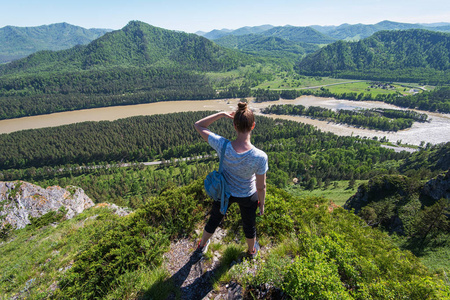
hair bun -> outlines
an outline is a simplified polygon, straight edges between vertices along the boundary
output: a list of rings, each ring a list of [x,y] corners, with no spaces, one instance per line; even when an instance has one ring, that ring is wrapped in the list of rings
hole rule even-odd
[[[241,103],[238,103],[238,110],[241,111],[246,111],[247,109],[247,103],[243,102],[239,102]]]

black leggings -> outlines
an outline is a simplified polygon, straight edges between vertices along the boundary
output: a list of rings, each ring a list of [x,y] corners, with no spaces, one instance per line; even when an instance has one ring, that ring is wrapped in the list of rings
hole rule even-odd
[[[258,206],[258,197],[256,192],[251,196],[243,198],[235,197],[231,196],[229,200],[229,207],[233,203],[238,203],[240,209],[243,226],[244,233],[246,238],[251,239],[256,237],[256,210]],[[219,225],[222,220],[224,216],[220,211],[220,201],[215,201],[214,200],[210,218],[205,227],[205,231],[211,234],[213,234]]]

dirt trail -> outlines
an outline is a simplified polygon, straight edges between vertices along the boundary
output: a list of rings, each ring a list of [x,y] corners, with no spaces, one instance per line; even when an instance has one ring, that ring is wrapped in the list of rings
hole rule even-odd
[[[213,252],[213,258],[208,260],[204,258],[193,255],[195,249],[197,245],[192,240],[186,239],[181,239],[172,243],[168,252],[164,255],[165,261],[165,265],[171,276],[170,280],[180,291],[179,297],[186,300],[203,299],[242,299],[242,290],[239,286],[231,284],[229,285],[221,285],[218,290],[213,290],[212,279],[216,274],[220,265],[220,261],[221,257],[218,251]],[[218,228],[211,241],[212,243],[216,242],[220,242],[226,233],[222,229]],[[173,294],[168,299],[177,299],[177,295]]]

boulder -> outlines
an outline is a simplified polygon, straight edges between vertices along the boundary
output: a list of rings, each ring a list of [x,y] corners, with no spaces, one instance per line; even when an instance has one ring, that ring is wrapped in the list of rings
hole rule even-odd
[[[80,187],[69,186],[64,189],[58,186],[52,186],[45,189],[36,185],[22,181],[15,181],[13,182],[0,182],[0,219],[2,228],[7,222],[17,229],[25,227],[28,224],[30,224],[29,217],[39,217],[51,211],[56,211],[63,207],[67,210],[65,218],[70,219],[90,207],[94,206],[93,202],[84,192]]]

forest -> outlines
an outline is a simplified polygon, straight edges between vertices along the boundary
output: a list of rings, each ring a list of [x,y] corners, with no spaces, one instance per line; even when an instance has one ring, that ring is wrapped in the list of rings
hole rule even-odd
[[[397,131],[412,127],[413,121],[426,122],[428,115],[419,113],[412,111],[408,111],[389,109],[381,109],[381,108],[366,110],[368,109],[356,110],[339,110],[335,111],[328,109],[315,106],[311,106],[307,108],[302,105],[287,105],[272,105],[265,108],[260,112],[267,114],[286,115],[298,115],[311,117],[317,119],[352,125],[360,126],[366,128],[387,131]]]

